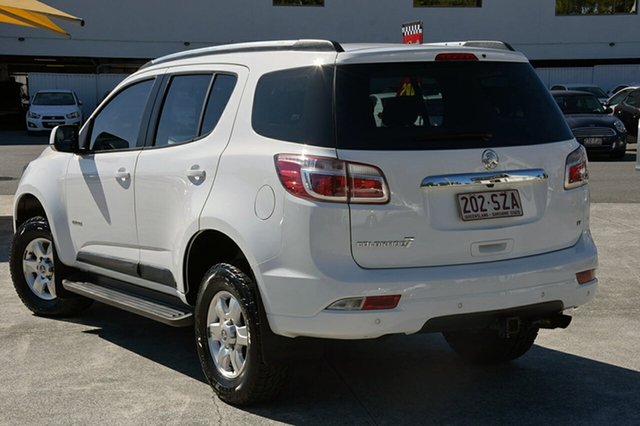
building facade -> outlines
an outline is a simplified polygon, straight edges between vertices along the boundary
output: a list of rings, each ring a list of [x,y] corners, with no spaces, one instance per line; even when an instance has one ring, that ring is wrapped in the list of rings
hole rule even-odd
[[[599,66],[627,66],[624,78],[631,78],[640,63],[640,18],[637,12],[637,0],[232,0],[158,0],[144,1],[112,0],[43,0],[48,4],[84,19],[86,26],[57,21],[73,35],[68,39],[45,31],[0,24],[0,62],[9,74],[32,72],[128,73],[148,59],[182,50],[228,43],[259,40],[313,38],[329,39],[341,42],[399,42],[401,38],[401,23],[418,20],[423,21],[425,42],[434,41],[481,39],[506,41],[527,55],[538,68],[592,68]]]

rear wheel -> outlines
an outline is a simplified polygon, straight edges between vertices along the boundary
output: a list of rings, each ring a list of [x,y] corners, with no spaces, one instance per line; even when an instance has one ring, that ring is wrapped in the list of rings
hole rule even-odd
[[[13,239],[10,251],[10,271],[15,290],[24,304],[35,314],[46,316],[57,316],[62,317],[75,316],[92,304],[92,300],[79,296],[66,293],[62,288],[61,282],[68,270],[58,259],[49,225],[46,219],[42,217],[34,217],[24,222],[18,229]]]
[[[499,335],[497,331],[493,330],[465,331],[451,332],[443,333],[447,342],[454,351],[462,358],[468,361],[478,363],[504,363],[518,358],[526,353],[532,346],[537,336],[538,331],[538,327],[531,327],[520,331],[520,332],[507,338]]]
[[[259,322],[259,308],[257,299],[253,293],[250,278],[237,268],[228,264],[217,264],[206,273],[199,291],[195,311],[195,327],[197,348],[202,368],[212,388],[223,401],[236,405],[245,405],[274,398],[283,385],[286,375],[286,368],[278,364],[265,362],[262,353],[262,337]]]

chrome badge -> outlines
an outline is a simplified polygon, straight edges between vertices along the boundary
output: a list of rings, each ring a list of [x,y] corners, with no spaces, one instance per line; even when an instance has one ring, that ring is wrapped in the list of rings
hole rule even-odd
[[[490,149],[488,149],[483,152],[482,157],[482,161],[486,170],[490,170],[494,169],[498,166],[499,162],[499,160],[498,156],[496,152]]]
[[[357,241],[355,245],[359,248],[408,248],[411,246],[415,239],[414,237],[406,237],[402,240],[390,241],[387,240],[383,241]]]

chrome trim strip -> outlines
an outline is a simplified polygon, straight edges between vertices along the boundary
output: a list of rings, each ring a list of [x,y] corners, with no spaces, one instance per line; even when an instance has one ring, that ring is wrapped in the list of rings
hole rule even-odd
[[[478,185],[488,185],[508,183],[516,183],[548,180],[548,176],[543,169],[531,169],[529,170],[515,170],[500,172],[489,172],[460,174],[442,175],[425,177],[420,186],[424,188]]]

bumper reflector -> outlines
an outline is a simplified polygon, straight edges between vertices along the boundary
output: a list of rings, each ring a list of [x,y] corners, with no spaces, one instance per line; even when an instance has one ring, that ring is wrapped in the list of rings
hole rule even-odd
[[[397,306],[401,296],[399,295],[384,295],[382,296],[373,296],[365,297],[365,299],[361,309],[364,310],[374,310],[393,309]]]
[[[576,278],[578,283],[580,284],[584,284],[594,280],[595,278],[595,269],[591,269],[591,270],[584,271],[576,273]]]
[[[333,303],[326,308],[328,310],[344,310],[348,311],[367,310],[380,310],[393,309],[398,305],[401,295],[382,295],[380,296],[354,297],[339,300]]]

